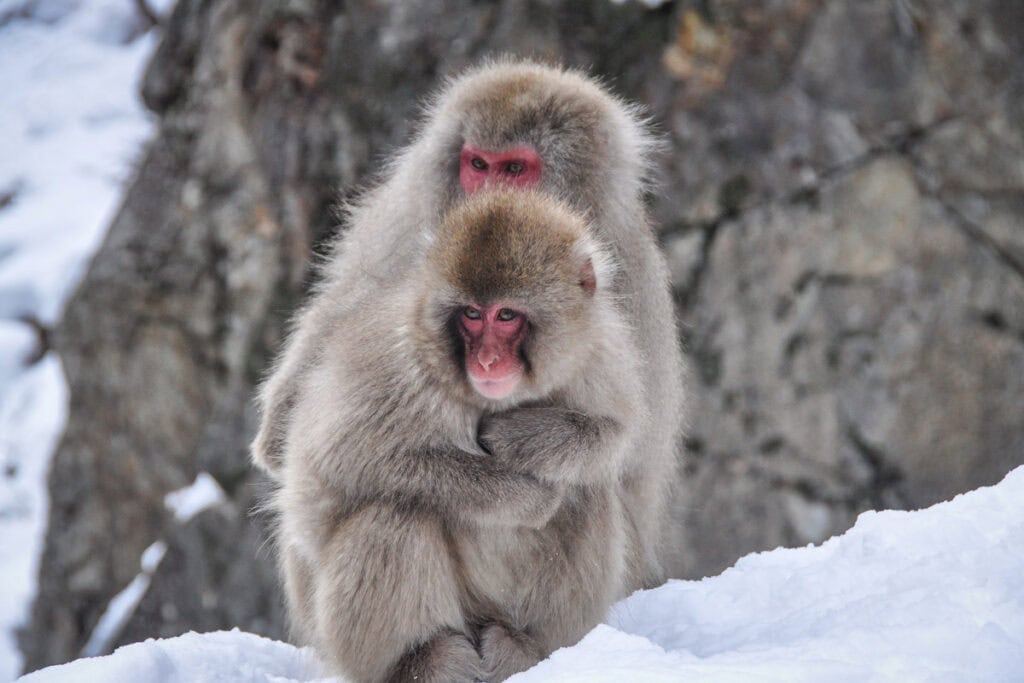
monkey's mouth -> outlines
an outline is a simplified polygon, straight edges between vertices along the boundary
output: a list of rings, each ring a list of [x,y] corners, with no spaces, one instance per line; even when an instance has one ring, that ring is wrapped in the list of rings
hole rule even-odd
[[[499,400],[506,398],[513,393],[519,384],[522,377],[522,372],[517,370],[503,377],[478,377],[472,374],[469,376],[471,384],[476,392],[488,399]]]

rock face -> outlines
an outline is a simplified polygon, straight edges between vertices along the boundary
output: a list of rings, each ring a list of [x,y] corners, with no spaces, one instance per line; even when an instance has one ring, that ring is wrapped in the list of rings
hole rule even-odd
[[[1024,459],[1024,120],[1024,23],[1007,23],[1022,8],[1006,3],[782,3],[753,13],[721,7],[716,29],[736,46],[728,80],[721,90],[687,103],[687,84],[667,113],[675,163],[671,209],[660,205],[677,276],[686,339],[696,369],[687,458],[689,572],[699,574],[725,568],[741,551],[819,541],[850,526],[857,513],[867,508],[924,506],[997,479]]]
[[[679,540],[688,577],[717,572],[748,551],[821,540],[848,527],[859,510],[922,506],[997,480],[1024,457],[1024,5],[1013,0],[865,0],[861,3],[685,1],[649,10],[638,4],[546,2],[326,2],[248,3],[241,0],[179,0],[146,78],[142,95],[162,121],[121,211],[55,336],[72,391],[71,419],[50,471],[52,507],[37,604],[23,642],[29,670],[76,657],[113,595],[135,578],[143,549],[158,539],[170,546],[138,608],[110,646],[143,638],[235,626],[278,637],[285,635],[271,557],[259,517],[250,513],[264,483],[247,467],[246,450],[254,425],[250,397],[310,279],[307,263],[335,226],[336,201],[366,182],[413,130],[418,104],[447,75],[494,53],[529,55],[588,68],[626,97],[645,103],[668,144],[660,163],[662,188],[650,199],[672,267],[684,340],[693,362],[688,440],[684,452],[686,535]],[[214,475],[230,499],[182,524],[165,509],[163,495],[188,484],[201,469]]]

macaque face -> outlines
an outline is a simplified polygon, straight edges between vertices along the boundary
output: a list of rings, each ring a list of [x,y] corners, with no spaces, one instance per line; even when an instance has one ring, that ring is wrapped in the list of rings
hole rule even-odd
[[[489,399],[500,400],[510,396],[518,386],[524,375],[521,346],[529,330],[527,318],[523,312],[501,304],[481,306],[471,304],[463,307],[458,313],[457,326],[465,348],[465,369],[470,383],[476,392]]]
[[[523,188],[535,187],[540,180],[542,171],[542,162],[540,157],[532,147],[520,146],[504,151],[491,151],[478,148],[467,143],[463,146],[460,157],[460,182],[467,195],[471,195],[486,185],[499,185]]]
[[[454,364],[431,362],[430,352],[423,356],[445,384],[456,380],[465,394],[494,401],[519,401],[546,395],[568,378],[567,369],[574,366],[575,351],[590,344],[593,300],[598,285],[594,263],[606,263],[595,242],[591,242],[585,217],[566,204],[533,188],[510,188],[506,185],[468,196],[446,214],[437,229],[425,265],[418,312],[429,345],[423,348]]]

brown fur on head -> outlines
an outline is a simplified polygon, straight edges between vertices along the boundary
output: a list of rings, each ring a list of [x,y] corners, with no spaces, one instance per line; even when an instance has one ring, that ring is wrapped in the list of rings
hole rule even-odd
[[[587,227],[583,219],[563,204],[542,193],[517,190],[497,190],[475,196],[449,213],[439,229],[437,240],[430,256],[438,271],[459,293],[482,302],[501,297],[509,298],[545,295],[546,300],[579,299],[578,292],[581,285],[592,289],[593,282],[581,282],[580,275],[586,275],[586,262],[593,258],[594,247],[588,248]]]

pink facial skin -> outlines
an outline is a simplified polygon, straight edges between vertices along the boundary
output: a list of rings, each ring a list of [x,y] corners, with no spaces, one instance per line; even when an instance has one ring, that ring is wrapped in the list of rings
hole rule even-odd
[[[460,182],[467,195],[471,195],[486,185],[491,184],[528,188],[537,185],[541,177],[542,165],[540,157],[531,147],[523,146],[500,152],[487,151],[465,144],[461,152],[460,161]]]
[[[465,307],[459,315],[458,327],[465,344],[465,362],[467,375],[473,388],[484,397],[495,400],[506,398],[515,390],[523,376],[523,368],[519,353],[519,347],[527,331],[526,317],[520,312],[499,303],[484,307],[472,305]]]

